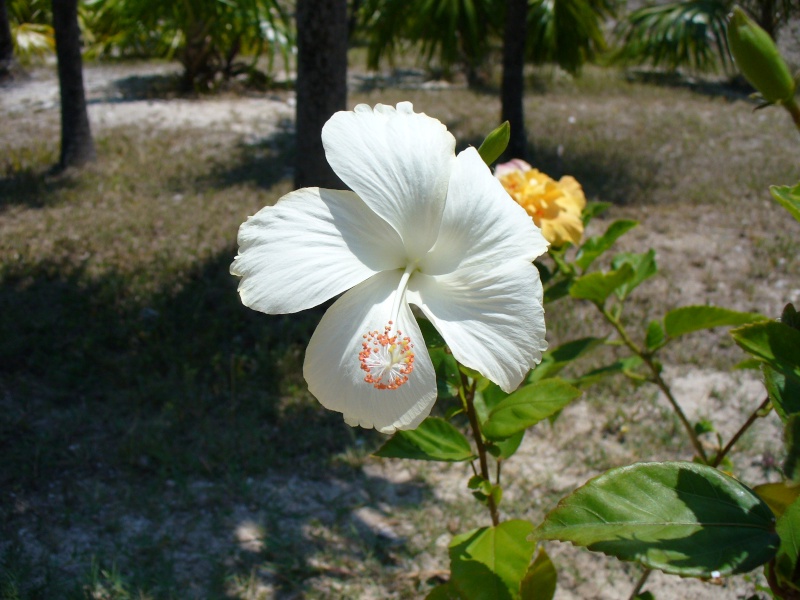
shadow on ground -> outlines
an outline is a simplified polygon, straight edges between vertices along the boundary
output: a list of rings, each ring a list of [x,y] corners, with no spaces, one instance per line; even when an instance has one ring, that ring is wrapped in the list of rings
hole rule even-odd
[[[0,536],[12,545],[0,545],[0,572],[8,575],[11,563],[80,588],[92,561],[99,560],[93,576],[111,586],[114,572],[122,583],[141,589],[181,589],[195,562],[208,566],[212,587],[268,585],[282,598],[294,597],[310,577],[349,577],[347,564],[357,565],[368,559],[390,567],[404,550],[404,539],[388,534],[360,511],[365,507],[420,503],[427,493],[419,482],[394,483],[361,472],[359,459],[378,446],[382,438],[373,431],[354,430],[344,424],[341,415],[324,410],[305,391],[301,373],[304,348],[324,310],[318,308],[294,315],[266,316],[241,306],[229,268],[233,247],[199,268],[181,290],[135,306],[121,306],[116,295],[126,282],[111,276],[89,284],[80,270],[46,262],[21,274],[8,273],[0,292],[0,449],[5,467],[0,472],[0,487],[11,504],[0,505]],[[267,537],[250,546],[239,530],[253,522]],[[330,553],[331,535],[337,540],[336,566],[312,561],[314,553]],[[42,580],[31,574],[28,585]]]
[[[282,467],[296,468],[300,460],[322,461],[351,442],[340,416],[323,411],[303,390],[301,370],[303,350],[323,311],[317,309],[280,317],[260,314],[242,306],[228,270],[234,247],[198,269],[178,294],[161,294],[145,304],[121,306],[118,297],[126,282],[111,275],[89,284],[80,271],[47,262],[21,274],[8,273],[0,292],[0,369],[3,415],[0,419],[0,449],[15,467],[3,470],[2,485],[36,485],[41,477],[71,468],[91,468],[86,456],[67,450],[76,440],[95,438],[100,463],[145,473],[217,475],[233,471],[252,472]]]
[[[647,70],[643,69],[626,69],[625,78],[631,82],[678,89],[685,89],[701,95],[713,98],[724,98],[731,101],[748,99],[755,91],[752,87],[740,74],[724,80],[713,80],[701,77],[692,77],[676,72]]]
[[[72,189],[78,187],[71,172],[58,172],[57,157],[54,153],[51,158],[44,159],[41,164],[52,164],[47,168],[30,168],[19,165],[7,165],[5,176],[0,176],[0,214],[10,208],[15,206],[36,209],[50,206],[60,191]]]
[[[295,149],[294,136],[294,123],[289,120],[283,120],[278,123],[278,132],[268,138],[249,143],[239,142],[233,150],[234,159],[227,164],[219,167],[204,177],[199,178],[196,184],[199,189],[209,186],[216,188],[224,188],[241,185],[253,184],[262,189],[270,189],[276,184],[285,179],[292,179],[294,172]]]

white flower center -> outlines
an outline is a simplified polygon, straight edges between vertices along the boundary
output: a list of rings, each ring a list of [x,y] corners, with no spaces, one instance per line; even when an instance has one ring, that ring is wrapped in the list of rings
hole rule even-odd
[[[368,331],[363,337],[362,349],[359,354],[360,368],[366,372],[364,381],[381,390],[392,389],[397,389],[408,381],[413,368],[414,359],[413,344],[409,336],[404,336],[399,329],[393,332],[395,328],[407,285],[411,275],[417,266],[417,261],[413,261],[406,267],[394,295],[390,319],[382,332],[378,330]]]
[[[367,373],[363,381],[371,384],[377,389],[396,389],[408,381],[409,375],[413,370],[414,357],[413,346],[409,337],[403,337],[399,330],[392,336],[393,321],[389,322],[382,333],[377,330],[371,331],[363,336],[362,351],[358,354],[362,369]]]

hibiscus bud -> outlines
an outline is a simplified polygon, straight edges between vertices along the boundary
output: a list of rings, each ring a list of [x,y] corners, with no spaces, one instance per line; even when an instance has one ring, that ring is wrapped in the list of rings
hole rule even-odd
[[[509,121],[505,121],[488,135],[478,149],[479,154],[488,167],[497,160],[507,148],[510,138],[510,125]]]
[[[727,34],[730,50],[738,67],[743,75],[761,94],[767,102],[774,103],[786,102],[794,98],[797,85],[771,37],[739,8],[735,7],[729,21]]]

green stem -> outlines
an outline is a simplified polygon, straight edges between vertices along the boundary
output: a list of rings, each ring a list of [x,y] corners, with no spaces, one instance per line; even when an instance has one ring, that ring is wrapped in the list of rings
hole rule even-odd
[[[757,409],[753,412],[725,446],[718,454],[713,461],[711,465],[715,468],[719,466],[735,444],[750,426],[762,415],[758,414],[765,409],[769,404],[770,398],[767,396]]]
[[[615,329],[626,346],[635,354],[640,357],[650,370],[655,384],[662,391],[683,425],[690,439],[696,454],[704,464],[709,464],[709,460],[692,426],[681,407],[673,395],[669,387],[662,377],[650,354],[642,350],[628,335],[621,322],[604,307],[598,307],[603,315]]]
[[[795,124],[796,128],[800,131],[800,108],[794,99],[792,99],[782,104],[790,114]]]
[[[653,569],[646,568],[643,572],[632,591],[630,595],[628,600],[635,600],[636,596],[641,592],[641,590],[649,577]]]
[[[486,448],[484,444],[482,435],[474,404],[475,384],[469,385],[465,375],[461,374],[462,386],[462,398],[472,430],[478,452],[481,477],[487,481],[491,481],[488,465]],[[500,523],[498,509],[493,496],[489,494],[488,501],[488,505],[493,525],[496,526]]]

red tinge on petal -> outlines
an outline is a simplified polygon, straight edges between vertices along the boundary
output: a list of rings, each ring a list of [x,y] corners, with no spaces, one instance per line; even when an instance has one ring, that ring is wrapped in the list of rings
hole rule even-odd
[[[402,337],[402,332],[398,330],[395,335],[391,334],[393,322],[389,321],[382,332],[377,330],[371,331],[363,336],[364,340],[359,357],[361,367],[367,374],[364,381],[373,385],[376,389],[385,390],[393,390],[398,388],[409,380],[409,376],[413,369],[414,358],[413,347],[410,337]]]

